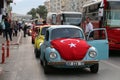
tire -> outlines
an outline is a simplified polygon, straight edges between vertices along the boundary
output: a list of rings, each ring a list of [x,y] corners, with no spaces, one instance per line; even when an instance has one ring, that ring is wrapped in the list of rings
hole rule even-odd
[[[40,63],[43,68],[43,62],[40,58]]]
[[[34,50],[35,56],[36,58],[40,58],[40,53],[37,49],[36,47]]]
[[[94,65],[90,66],[90,69],[91,73],[97,73],[99,69],[99,63],[95,63],[97,64],[92,64]]]
[[[47,74],[48,74],[50,69],[49,68],[47,64],[47,61],[45,59],[43,62],[44,73]]]
[[[34,40],[32,40],[32,44],[34,44]]]

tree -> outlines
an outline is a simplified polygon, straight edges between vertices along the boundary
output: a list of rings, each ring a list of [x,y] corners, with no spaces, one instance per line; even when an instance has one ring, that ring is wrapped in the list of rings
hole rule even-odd
[[[36,10],[36,11],[40,16],[41,18],[46,19],[47,14],[47,10],[45,6],[40,5]]]
[[[37,17],[36,14],[39,14],[40,18],[46,19],[47,14],[47,10],[45,6],[41,5],[39,6],[37,7],[39,8],[34,9],[36,8],[32,8],[27,14],[31,14],[33,18],[36,18]]]
[[[36,14],[36,10],[37,9],[33,8],[26,14],[28,14],[32,15],[32,18],[36,18],[37,17]]]

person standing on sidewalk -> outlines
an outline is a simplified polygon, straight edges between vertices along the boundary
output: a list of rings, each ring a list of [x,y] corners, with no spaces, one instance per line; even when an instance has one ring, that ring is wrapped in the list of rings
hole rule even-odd
[[[24,37],[26,37],[27,29],[27,24],[26,22],[23,29],[24,33]]]
[[[17,38],[17,31],[18,33],[17,29],[18,30],[17,22],[16,21],[12,21],[11,24],[11,25],[13,29],[13,36],[16,36]]]
[[[17,38],[18,30],[17,21],[13,22],[15,23],[14,26],[15,35]]]
[[[2,28],[3,37],[5,37],[5,23],[4,22],[5,16],[2,16],[1,24]]]
[[[11,42],[12,40],[12,34],[10,26],[10,24],[7,18],[6,17],[4,22],[5,24],[5,30],[6,42],[8,39],[8,34]]]
[[[93,25],[90,21],[90,18],[88,17],[87,16],[86,21],[85,32],[86,38],[91,30],[92,32],[93,30]],[[93,34],[90,36],[93,37]]]

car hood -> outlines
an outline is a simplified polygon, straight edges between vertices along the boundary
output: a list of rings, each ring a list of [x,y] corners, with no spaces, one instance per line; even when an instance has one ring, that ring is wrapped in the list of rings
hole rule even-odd
[[[86,54],[90,46],[91,45],[88,45],[86,41],[81,39],[78,39],[74,38],[76,39],[70,38],[63,38],[65,39],[62,38],[60,39],[56,39],[51,41],[51,45],[58,51],[62,59],[67,60],[82,60]]]

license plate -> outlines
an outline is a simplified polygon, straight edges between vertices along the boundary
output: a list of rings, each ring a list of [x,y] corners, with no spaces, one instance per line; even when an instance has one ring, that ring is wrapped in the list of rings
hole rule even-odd
[[[79,62],[66,62],[66,65],[73,66],[78,66],[83,65],[83,63]]]

